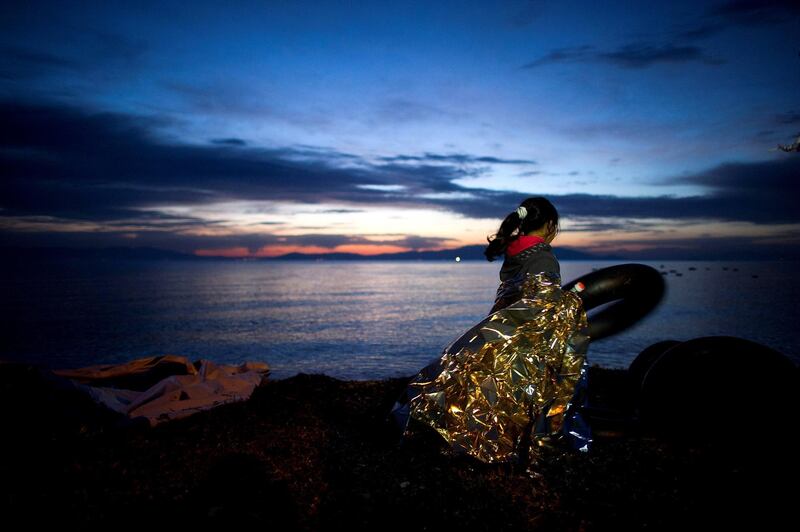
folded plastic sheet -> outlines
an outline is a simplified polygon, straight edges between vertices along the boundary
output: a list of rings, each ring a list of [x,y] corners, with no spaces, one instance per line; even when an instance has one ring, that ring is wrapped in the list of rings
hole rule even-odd
[[[220,365],[205,359],[192,363],[184,357],[166,354],[166,356],[148,357],[114,365],[98,365],[72,369],[53,370],[54,374],[72,380],[76,387],[87,393],[97,402],[132,419],[141,417],[147,419],[152,427],[166,421],[180,418],[230,402],[248,399],[254,390],[269,374],[269,365],[261,362],[247,362],[237,365]]]
[[[543,272],[516,277],[500,284],[497,299],[519,296],[516,301],[492,313],[445,348],[441,357],[426,367],[410,382],[404,399],[395,404],[393,416],[407,434],[410,418],[434,429],[458,452],[465,453],[487,463],[518,460],[531,444],[545,445],[564,439],[574,448],[587,451],[591,441],[590,428],[581,417],[580,408],[585,404],[588,372],[586,353],[589,342],[587,317],[577,293],[561,290],[559,277],[556,273]]]

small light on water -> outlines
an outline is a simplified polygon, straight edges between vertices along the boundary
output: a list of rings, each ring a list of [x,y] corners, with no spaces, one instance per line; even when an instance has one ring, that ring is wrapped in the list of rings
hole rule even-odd
[[[461,258],[460,260],[460,256],[457,256],[455,259],[456,262],[460,262]]]

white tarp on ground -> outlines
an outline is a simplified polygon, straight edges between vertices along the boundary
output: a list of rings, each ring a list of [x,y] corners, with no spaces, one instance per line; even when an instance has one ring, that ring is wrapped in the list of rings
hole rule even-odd
[[[248,399],[256,387],[266,379],[269,373],[269,366],[262,362],[247,362],[237,365],[221,365],[205,359],[192,363],[185,357],[172,355],[147,357],[116,365],[97,365],[74,369],[53,370],[54,374],[70,379],[96,401],[131,418],[144,417],[154,426],[162,422],[176,419],[229,402]],[[127,389],[135,386],[139,389]]]

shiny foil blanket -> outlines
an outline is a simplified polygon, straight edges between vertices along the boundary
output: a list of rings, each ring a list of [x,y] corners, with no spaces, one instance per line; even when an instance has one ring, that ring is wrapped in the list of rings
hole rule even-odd
[[[532,444],[543,445],[560,438],[567,438],[574,447],[586,451],[591,440],[589,427],[582,419],[578,408],[585,399],[587,371],[586,352],[589,343],[587,319],[580,297],[575,293],[561,290],[559,277],[555,273],[528,274],[515,284],[521,295],[520,299],[488,316],[444,349],[441,358],[422,370],[411,382],[406,393],[407,403],[395,405],[395,418],[404,411],[408,417],[434,429],[458,452],[464,452],[486,463],[516,460]],[[513,283],[504,283],[503,291],[514,288]]]

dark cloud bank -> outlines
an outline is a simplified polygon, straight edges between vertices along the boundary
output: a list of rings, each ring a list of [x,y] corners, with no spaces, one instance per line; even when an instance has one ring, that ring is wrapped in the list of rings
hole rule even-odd
[[[668,43],[663,44],[655,43],[638,42],[624,45],[614,50],[600,50],[590,45],[552,49],[548,54],[522,66],[526,68],[533,68],[556,63],[605,63],[624,68],[637,69],[645,68],[660,63],[676,63],[697,62],[709,65],[720,65],[725,63],[723,59],[709,56],[700,48],[696,46],[685,46]]]
[[[252,251],[269,244],[334,246],[340,244],[386,243],[419,249],[454,245],[446,238],[439,239],[405,235],[403,240],[370,241],[356,235],[308,235],[284,237],[250,234],[222,237],[177,235],[177,229],[216,223],[187,216],[169,216],[155,210],[162,205],[197,205],[236,200],[277,200],[309,205],[336,202],[353,207],[378,205],[438,209],[469,217],[502,219],[526,195],[516,192],[461,187],[453,181],[476,173],[471,164],[536,165],[535,161],[456,154],[397,155],[372,162],[328,151],[301,146],[278,149],[256,148],[237,138],[215,138],[206,145],[177,144],[158,135],[158,130],[168,122],[161,118],[125,115],[39,102],[4,101],[0,103],[0,224],[0,245],[147,245],[188,252],[200,248],[246,247]],[[800,210],[797,206],[800,157],[783,153],[773,160],[758,162],[730,162],[697,174],[678,176],[663,184],[692,184],[707,187],[708,195],[683,198],[670,196],[644,197],[578,194],[548,195],[563,216],[577,218],[608,217],[618,221],[617,230],[629,230],[626,219],[664,218],[677,221],[699,218],[767,224],[800,222]],[[15,231],[9,224],[10,217],[48,217],[98,223],[113,231],[96,233],[74,232],[30,233]],[[683,242],[677,256],[685,256],[688,248],[708,257],[731,246],[730,240],[710,237],[704,241]],[[738,240],[736,245],[749,242],[778,257],[797,256],[798,242],[787,235],[782,244]],[[129,224],[140,228],[135,239],[126,238]],[[363,187],[363,185],[396,186],[386,189]],[[459,198],[447,199],[447,194],[459,193]]]
[[[711,55],[696,43],[733,28],[769,27],[781,24],[796,24],[800,18],[800,3],[796,0],[734,0],[711,5],[683,27],[670,32],[666,39],[653,41],[645,40],[630,42],[613,49],[600,49],[592,45],[585,45],[556,48],[522,66],[527,69],[562,63],[599,63],[627,69],[642,69],[665,63],[698,63],[710,66],[718,66],[728,62],[725,58]]]
[[[709,6],[700,16],[690,28],[675,33],[677,37],[689,40],[705,39],[729,29],[737,27],[767,27],[787,23],[796,23],[800,14],[800,3],[795,0],[733,0]]]

